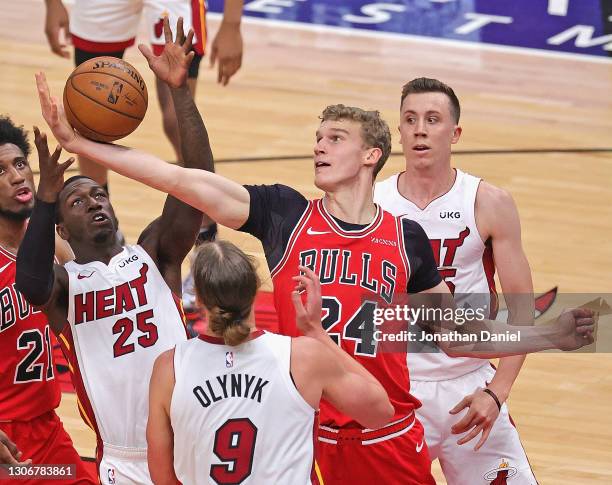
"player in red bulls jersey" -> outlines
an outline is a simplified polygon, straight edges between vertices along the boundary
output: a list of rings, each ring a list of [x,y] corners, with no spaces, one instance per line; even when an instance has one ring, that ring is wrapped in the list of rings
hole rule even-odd
[[[399,128],[407,169],[375,185],[375,201],[394,215],[407,217],[419,222],[429,237],[440,273],[462,304],[483,308],[492,317],[498,307],[494,278],[496,266],[510,316],[509,323],[532,324],[534,319],[533,288],[529,264],[522,248],[519,216],[511,196],[505,191],[451,166],[451,145],[458,142],[461,134],[459,101],[452,88],[435,79],[417,78],[403,86]],[[513,482],[529,485],[537,482],[505,403],[526,356],[502,357],[496,372],[487,361],[468,357],[452,358],[434,348],[430,351],[410,355],[411,390],[424,404],[416,413],[424,424],[426,437],[432,459],[438,458],[449,485],[480,483],[488,470],[503,457],[516,468]],[[464,444],[481,434],[476,446]]]
[[[359,484],[376,482],[421,485],[433,482],[423,429],[413,412],[421,403],[409,393],[409,379],[405,346],[384,352],[379,349],[373,317],[378,304],[389,304],[405,293],[436,293],[435,300],[451,302],[449,289],[439,275],[427,236],[417,223],[392,216],[374,203],[372,197],[374,178],[390,153],[391,145],[389,129],[377,112],[337,105],[324,109],[314,148],[315,184],[326,193],[322,199],[309,201],[295,190],[282,185],[244,186],[210,172],[188,170],[168,164],[153,155],[94,142],[81,137],[68,125],[57,101],[51,98],[45,85],[39,82],[39,93],[44,117],[58,140],[68,151],[87,155],[99,163],[121,174],[167,192],[203,210],[214,220],[226,226],[252,233],[261,240],[274,282],[275,300],[281,323],[296,321],[290,298],[299,265],[311,267],[321,278],[325,328],[331,337],[378,379],[385,388],[395,409],[395,415],[387,426],[375,430],[365,429],[327,404],[321,406],[320,463],[325,483]],[[576,310],[566,313],[551,325],[525,328],[519,342],[497,342],[490,352],[475,353],[472,344],[443,345],[443,349],[455,355],[477,355],[484,358],[556,348],[575,349],[592,342],[594,323],[590,310]],[[182,133],[183,143],[201,147],[206,133],[191,128]],[[492,332],[517,332],[514,327],[485,319],[479,322]],[[191,108],[183,113],[193,120],[200,119],[196,106],[191,102]],[[296,335],[295,326],[281,328],[284,333]]]
[[[55,411],[60,401],[60,390],[55,378],[51,349],[51,337],[49,324],[46,315],[29,304],[15,286],[16,254],[21,244],[35,202],[33,176],[28,160],[30,149],[25,131],[16,125],[8,118],[0,118],[0,353],[3,357],[0,366],[0,428],[22,453],[17,459],[38,464],[76,464],[76,476],[74,480],[65,480],[57,483],[95,483],[84,469],[81,460]],[[58,149],[50,156],[44,135],[34,131],[40,164],[45,164],[47,159],[57,160],[60,154]],[[57,254],[64,260],[68,259],[66,252],[61,254]],[[53,256],[53,239],[50,250]]]
[[[202,219],[202,212],[171,197],[167,198],[161,215],[143,231],[136,245],[121,247],[116,238],[117,224],[113,208],[103,187],[90,178],[79,176],[63,181],[64,166],[51,162],[40,165],[41,175],[36,205],[18,256],[17,267],[17,286],[31,303],[43,307],[68,358],[82,416],[97,435],[97,459],[100,482],[104,484],[150,483],[146,457],[146,429],[149,379],[155,359],[159,354],[186,340],[186,332],[179,301],[181,288],[181,265],[193,244]],[[192,100],[186,85],[187,69],[193,54],[189,52],[192,33],[185,38],[181,28],[176,42],[169,41],[162,56],[157,58],[154,67],[170,83],[177,112],[181,112],[186,100]],[[64,266],[53,265],[52,246],[55,219],[58,234],[70,243],[76,258]],[[187,166],[197,169],[211,169],[213,165],[211,149],[196,152],[189,146],[183,145]]]

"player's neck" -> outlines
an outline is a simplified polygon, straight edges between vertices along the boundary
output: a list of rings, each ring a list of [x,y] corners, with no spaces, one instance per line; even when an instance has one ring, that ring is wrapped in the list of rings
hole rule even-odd
[[[331,215],[340,220],[347,223],[366,225],[372,221],[376,215],[376,207],[373,201],[372,188],[368,189],[367,193],[360,193],[364,190],[343,190],[326,193],[323,201],[326,209]]]
[[[16,220],[0,217],[0,245],[9,251],[16,254],[23,238],[27,227],[27,220]]]
[[[401,195],[409,200],[422,209],[437,198],[448,192],[452,187],[456,178],[456,170],[448,165],[444,165],[440,167],[433,166],[422,168],[407,166],[406,171],[401,174],[398,181],[398,189]]]
[[[115,240],[111,244],[105,245],[93,245],[90,243],[83,244],[82,242],[69,241],[75,255],[75,262],[78,264],[85,264],[94,261],[98,261],[108,265],[111,259],[122,251],[123,247]]]

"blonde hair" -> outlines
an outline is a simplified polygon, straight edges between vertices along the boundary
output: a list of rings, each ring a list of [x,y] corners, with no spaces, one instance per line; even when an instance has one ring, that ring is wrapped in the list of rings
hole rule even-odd
[[[367,111],[360,108],[347,106],[340,104],[327,106],[324,110],[319,118],[323,121],[329,120],[334,121],[346,120],[358,122],[361,126],[361,134],[365,144],[370,148],[379,148],[382,154],[374,169],[373,176],[374,180],[383,167],[387,160],[391,152],[391,134],[387,123],[380,115],[380,111]]]
[[[235,346],[245,341],[249,336],[251,329],[245,321],[250,315],[255,297],[260,283],[253,260],[233,244],[227,241],[216,241],[203,244],[196,251],[192,265],[192,271],[196,292],[199,299],[209,312],[209,329],[215,334],[222,337],[227,345]]]

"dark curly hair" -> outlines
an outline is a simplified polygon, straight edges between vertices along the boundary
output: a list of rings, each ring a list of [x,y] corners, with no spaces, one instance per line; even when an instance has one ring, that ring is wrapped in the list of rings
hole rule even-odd
[[[26,158],[30,155],[31,149],[27,136],[27,131],[21,126],[16,126],[8,116],[0,116],[0,145],[7,144],[12,144],[20,148]]]

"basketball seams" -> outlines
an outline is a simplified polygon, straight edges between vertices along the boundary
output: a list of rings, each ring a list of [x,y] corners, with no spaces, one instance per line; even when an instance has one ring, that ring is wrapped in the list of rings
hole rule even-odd
[[[94,130],[88,127],[77,115],[74,110],[70,105],[69,97],[65,95],[65,104],[67,104],[71,114],[78,122],[82,126],[92,133],[102,136],[120,139],[116,137],[123,137],[127,136],[133,132],[129,131],[124,134],[112,134],[102,133],[97,130]],[[75,92],[93,101],[97,104],[101,106],[106,108],[106,106],[94,100],[77,89],[72,85],[71,78],[70,79],[71,84]],[[113,110],[115,113],[123,115],[125,114]],[[100,140],[93,140],[96,141],[102,141]]]
[[[103,74],[117,79],[124,82],[130,86],[137,91],[143,100],[145,104],[145,108],[148,107],[148,91],[146,99],[141,87],[137,85],[132,83],[130,79],[121,77],[109,72],[105,71],[100,71],[86,70],[88,71],[77,72],[73,72],[70,76],[70,80],[73,85],[72,78],[85,74]],[[123,71],[125,74],[128,74]]]
[[[92,97],[78,89],[72,81],[74,75],[69,78],[71,86],[74,90],[88,99],[101,106],[113,112],[134,120],[142,121],[143,118],[131,115],[118,110],[111,107],[106,104],[104,104]],[[115,77],[117,76],[112,76]],[[120,79],[122,78],[117,78]]]

